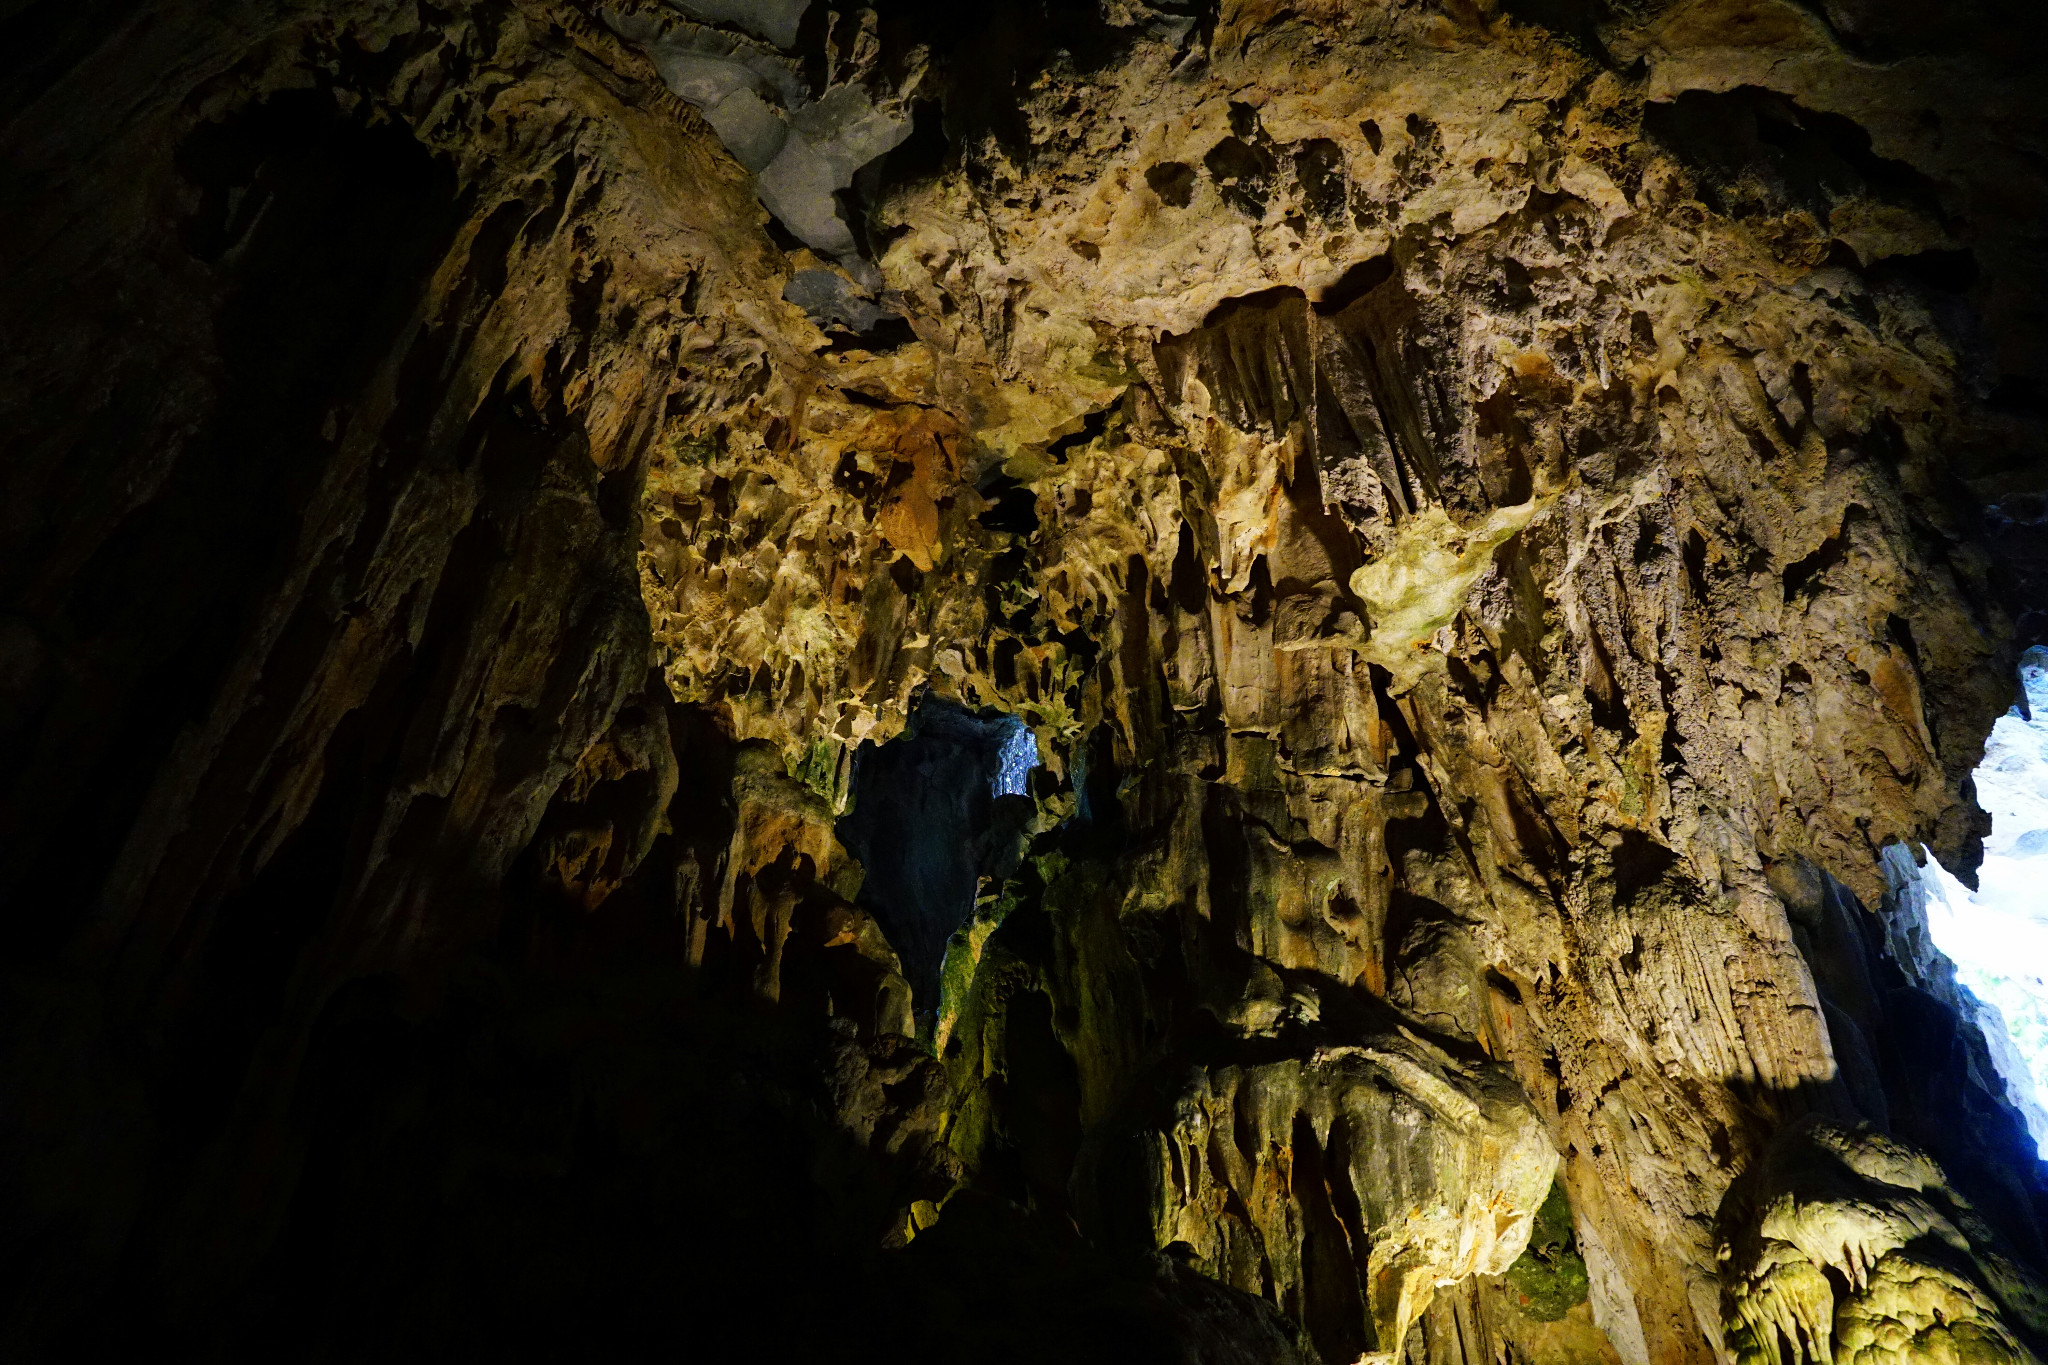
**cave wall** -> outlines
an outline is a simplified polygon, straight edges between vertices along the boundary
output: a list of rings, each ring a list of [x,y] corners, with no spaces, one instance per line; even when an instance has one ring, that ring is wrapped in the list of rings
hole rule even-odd
[[[1279,5],[827,9],[504,4],[19,8],[7,22],[1,638],[5,764],[7,1341],[13,1353],[78,1357],[153,1339],[234,1357],[627,1342],[681,1300],[787,1354],[856,1341],[943,1357],[1696,1361],[1975,1347],[2023,1360],[2045,1333],[2041,1172],[1975,1029],[1888,929],[1919,845],[1966,871],[1982,829],[1967,777],[2041,621],[2041,125],[2024,22],[1986,5],[1942,18],[1753,1],[1629,6]],[[1044,760],[1028,798],[996,798],[897,738],[918,715],[1024,721]],[[925,924],[904,826],[940,809],[977,884],[955,920]],[[830,1286],[791,1310],[771,1283],[794,1272]]]

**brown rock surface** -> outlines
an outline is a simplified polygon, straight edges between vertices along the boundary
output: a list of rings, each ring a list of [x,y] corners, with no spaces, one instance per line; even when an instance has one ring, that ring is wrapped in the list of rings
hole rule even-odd
[[[312,10],[245,0],[221,8],[19,5],[6,18],[0,488],[0,897],[17,922],[2,1006],[8,1354],[86,1359],[148,1341],[223,1358],[592,1350],[679,1319],[775,1358],[851,1349],[968,1359],[1691,1361],[2039,1352],[2044,1183],[1982,1040],[1917,942],[1899,845],[1969,868],[1981,827],[1967,778],[2044,609],[2041,89],[2025,21],[1986,4],[1935,17],[1836,3],[1005,5],[343,3]],[[1829,1239],[1851,1203],[1869,1226],[1915,1230],[1844,1253]]]

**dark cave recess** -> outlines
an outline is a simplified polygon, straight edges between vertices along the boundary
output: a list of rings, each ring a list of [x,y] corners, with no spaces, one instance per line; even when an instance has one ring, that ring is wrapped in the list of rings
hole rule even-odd
[[[874,916],[901,957],[919,1014],[935,1010],[947,941],[971,913],[983,877],[1000,881],[1015,872],[1023,855],[1026,828],[1037,807],[1029,796],[996,794],[1004,745],[1017,723],[1001,715],[981,715],[943,699],[927,698],[917,707],[901,736],[883,745],[863,744],[854,757],[851,810],[838,823],[838,835],[866,870],[859,900]]]

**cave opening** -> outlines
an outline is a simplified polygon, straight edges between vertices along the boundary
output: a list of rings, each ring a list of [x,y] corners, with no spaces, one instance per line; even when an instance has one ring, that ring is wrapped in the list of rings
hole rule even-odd
[[[864,743],[854,757],[851,810],[838,822],[838,836],[867,871],[858,900],[874,917],[901,958],[921,1027],[936,1012],[947,942],[972,914],[984,878],[999,882],[1014,874],[1021,861],[1027,829],[1037,807],[1028,790],[1039,753],[1031,729],[1014,715],[980,714],[938,697],[920,701],[901,735],[885,744]]]
[[[2037,645],[2024,653],[2019,670],[2021,701],[1997,719],[1974,777],[1977,803],[1992,818],[1974,891],[1933,858],[1928,858],[1926,912],[1930,937],[1954,966],[1957,980],[1979,1004],[1981,1025],[2006,1085],[2043,1157],[2048,1157],[2048,895],[2040,880],[2048,871],[2048,649]]]

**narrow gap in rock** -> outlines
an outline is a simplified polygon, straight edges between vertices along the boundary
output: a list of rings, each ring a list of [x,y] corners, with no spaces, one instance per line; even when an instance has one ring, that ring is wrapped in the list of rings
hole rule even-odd
[[[1005,880],[1019,865],[1026,827],[1036,807],[1025,788],[1038,753],[1030,730],[1016,716],[982,716],[945,700],[929,697],[919,704],[901,736],[883,745],[863,744],[854,759],[852,811],[838,823],[838,835],[867,871],[859,900],[874,916],[901,959],[920,1019],[937,1009],[940,974],[949,939],[973,912],[982,879]]]

